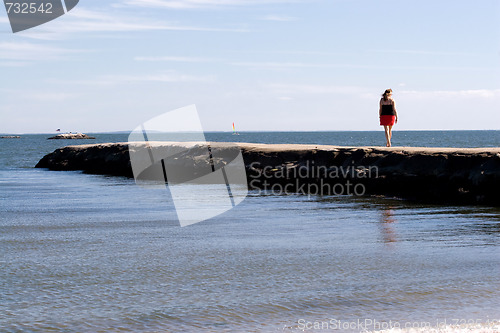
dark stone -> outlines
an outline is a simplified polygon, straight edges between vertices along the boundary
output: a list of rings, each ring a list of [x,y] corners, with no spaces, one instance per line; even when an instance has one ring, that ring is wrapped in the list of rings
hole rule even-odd
[[[322,194],[333,194],[331,188],[337,184],[344,184],[348,181],[354,184],[362,184],[366,190],[366,195],[382,195],[429,203],[462,204],[477,204],[495,206],[500,206],[500,197],[496,191],[500,186],[500,148],[451,149],[447,148],[349,148],[330,146],[292,145],[270,145],[243,143],[238,143],[245,163],[248,183],[261,184],[266,181],[270,184],[290,185],[289,189],[298,190],[302,184],[319,186],[323,185],[326,190]],[[58,149],[42,158],[35,167],[55,170],[82,170],[87,173],[133,177],[127,143],[70,146]],[[199,147],[194,147],[187,150],[175,143],[157,143],[181,151],[171,162],[181,169],[191,168],[196,175],[196,170],[206,168],[206,150]],[[212,143],[220,148],[234,143]],[[143,176],[147,177],[147,169]],[[335,171],[340,171],[335,177]]]

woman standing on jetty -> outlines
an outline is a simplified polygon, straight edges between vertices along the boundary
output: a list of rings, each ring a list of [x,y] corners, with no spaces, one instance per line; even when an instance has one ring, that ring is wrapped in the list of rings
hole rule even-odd
[[[380,101],[379,113],[380,121],[380,125],[384,127],[387,144],[386,145],[387,147],[391,147],[392,129],[394,125],[398,120],[398,115],[397,113],[394,99],[392,97],[392,89],[386,89]]]

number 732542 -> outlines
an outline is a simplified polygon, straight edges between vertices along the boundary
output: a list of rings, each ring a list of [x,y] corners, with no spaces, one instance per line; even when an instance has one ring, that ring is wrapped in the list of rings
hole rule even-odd
[[[52,14],[52,3],[43,3],[45,2],[37,3],[33,2],[29,3],[11,3],[7,2],[5,3],[8,14],[12,13],[17,14],[34,14],[39,13],[44,14],[44,13],[48,14]]]

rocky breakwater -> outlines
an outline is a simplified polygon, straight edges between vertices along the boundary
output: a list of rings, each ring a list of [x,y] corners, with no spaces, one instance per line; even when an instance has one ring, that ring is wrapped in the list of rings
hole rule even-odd
[[[225,156],[235,156],[235,148],[241,151],[245,165],[247,181],[250,190],[263,190],[277,194],[297,193],[319,195],[342,195],[363,196],[378,195],[401,198],[428,203],[500,205],[500,197],[497,192],[500,187],[500,148],[473,148],[469,149],[397,147],[386,148],[307,145],[232,143],[210,143],[211,148],[229,152]],[[87,173],[104,174],[133,177],[128,144],[124,143],[71,146],[58,149],[42,158],[36,167],[54,170],[82,170]],[[207,170],[209,162],[217,168],[227,164],[229,160],[209,158],[206,145],[193,143],[156,142],[151,144],[152,151],[160,149],[170,156],[163,162],[172,164],[181,169],[190,169],[199,175]],[[151,170],[158,167],[157,163],[151,166]],[[138,146],[130,146],[132,152]]]

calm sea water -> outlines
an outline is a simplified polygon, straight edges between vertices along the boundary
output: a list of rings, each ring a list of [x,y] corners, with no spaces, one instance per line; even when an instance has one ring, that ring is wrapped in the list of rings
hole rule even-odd
[[[486,324],[500,321],[500,211],[496,208],[419,205],[382,198],[322,197],[290,195],[265,195],[253,192],[236,208],[214,219],[180,229],[168,190],[139,188],[131,179],[69,172],[55,172],[32,168],[43,155],[63,145],[126,141],[126,134],[96,134],[97,140],[68,141],[46,140],[47,135],[26,135],[20,139],[0,139],[0,332],[191,332],[324,331],[357,332],[408,323],[415,326],[462,323],[472,321]],[[312,132],[308,133],[242,133],[238,137],[227,133],[208,133],[208,140],[274,143],[301,143],[347,145],[384,145],[382,132]],[[500,131],[394,132],[394,145],[479,147],[500,146]]]

